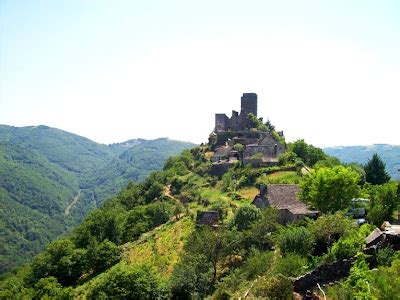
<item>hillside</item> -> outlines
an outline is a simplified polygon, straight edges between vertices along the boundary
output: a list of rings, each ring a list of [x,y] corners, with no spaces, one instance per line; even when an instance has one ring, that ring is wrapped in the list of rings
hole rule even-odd
[[[15,127],[0,125],[0,188],[1,210],[0,273],[7,271],[25,261],[41,250],[47,243],[77,224],[86,216],[89,211],[101,205],[104,200],[113,196],[131,181],[141,181],[152,172],[161,168],[166,158],[192,146],[192,144],[166,139],[147,140],[139,139],[111,145],[102,145],[85,138],[57,129],[45,126],[29,127]]]
[[[374,153],[377,153],[386,164],[386,169],[391,177],[396,180],[400,180],[400,146],[396,145],[379,144],[375,144],[370,146],[350,146],[330,147],[322,149],[329,155],[334,156],[341,160],[342,162],[347,163],[356,162],[361,164],[365,164],[369,159],[371,159]]]
[[[374,228],[372,222],[359,226],[341,210],[350,208],[351,197],[362,194],[371,197],[380,193],[396,193],[397,185],[393,183],[378,187],[361,186],[360,175],[356,169],[339,165],[317,169],[309,175],[300,175],[305,161],[316,149],[305,145],[308,150],[295,166],[291,162],[277,166],[256,168],[238,163],[221,177],[211,175],[212,162],[207,158],[212,151],[208,146],[196,147],[166,161],[163,170],[154,173],[138,184],[130,184],[116,196],[104,202],[103,206],[92,211],[71,234],[52,243],[29,263],[0,281],[0,297],[99,299],[111,297],[125,299],[172,299],[208,298],[225,299],[242,297],[276,299],[292,299],[293,291],[305,293],[295,285],[302,277],[321,267],[329,268],[334,261],[341,268],[348,267],[347,274],[338,276],[331,268],[324,276],[334,273],[333,278],[322,278],[327,285],[323,287],[330,299],[357,299],[359,295],[366,295],[364,299],[381,299],[380,295],[391,297],[399,293],[399,252],[392,248],[381,248],[369,258],[363,255],[366,237]],[[304,218],[304,205],[314,203],[313,200],[294,194],[296,198],[289,201],[287,191],[294,189],[299,182],[303,192],[317,193],[306,188],[322,182],[318,176],[332,172],[333,176],[325,177],[321,195],[341,205],[326,213],[322,202],[319,219]],[[267,199],[272,202],[277,200],[274,196],[282,197],[283,203],[296,202],[295,210],[302,209],[295,221],[286,223],[280,219],[281,213],[287,214],[292,208],[269,207],[261,209],[251,204],[255,196],[262,197],[256,186],[260,184],[268,184]],[[205,212],[219,216],[215,223],[209,223],[210,219],[201,219]],[[321,157],[319,165],[333,163],[329,157]],[[339,193],[350,193],[343,202]],[[370,271],[367,262],[378,270]],[[368,285],[364,284],[364,278],[368,278]],[[294,151],[297,145],[289,145]]]

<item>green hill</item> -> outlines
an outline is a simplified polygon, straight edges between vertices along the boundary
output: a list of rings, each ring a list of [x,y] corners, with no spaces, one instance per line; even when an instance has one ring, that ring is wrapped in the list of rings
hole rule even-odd
[[[165,139],[147,140],[139,139],[111,145],[99,144],[83,137],[57,129],[45,126],[15,127],[0,125],[0,191],[1,219],[0,228],[1,232],[0,249],[0,273],[7,271],[25,261],[41,250],[47,243],[77,224],[86,216],[89,211],[101,205],[104,200],[113,196],[131,181],[141,181],[153,171],[160,169],[168,156],[178,153],[194,144]]]
[[[295,167],[291,162],[279,166],[255,168],[238,162],[221,177],[211,175],[212,164],[208,158],[212,150],[206,145],[183,151],[179,156],[169,158],[161,171],[154,172],[140,183],[130,184],[116,196],[105,201],[101,207],[94,210],[68,235],[51,243],[29,263],[0,280],[0,297],[34,298],[99,299],[113,298],[130,299],[192,299],[196,298],[235,299],[240,297],[274,299],[292,299],[296,278],[321,267],[330,268],[350,259],[357,261],[353,265],[344,263],[350,274],[349,278],[332,270],[319,273],[329,278],[329,287],[323,286],[330,299],[356,299],[361,292],[366,295],[365,299],[380,299],[379,295],[399,295],[399,252],[393,248],[379,248],[377,256],[377,271],[369,270],[365,256],[357,252],[364,250],[366,237],[375,227],[370,223],[359,226],[341,210],[322,213],[316,220],[307,218],[287,224],[280,222],[281,213],[286,214],[288,209],[269,207],[261,210],[250,203],[258,193],[257,184],[267,184],[268,191],[275,191],[282,196],[283,203],[288,203],[289,195],[283,191],[299,182],[303,192],[308,192],[304,182],[321,183],[319,175],[338,171],[335,175],[323,180],[319,196],[341,204],[340,194],[354,188],[354,193],[372,196],[381,193],[395,198],[397,185],[392,182],[382,186],[362,186],[359,171],[340,165],[329,157],[321,159],[316,165],[335,163],[330,167],[319,167],[303,174],[304,162],[299,156]],[[201,219],[205,212],[221,216],[212,228],[206,219]],[[131,152],[119,155],[130,161],[134,146]],[[266,197],[272,201],[274,196],[273,192]],[[367,277],[369,285],[361,285]],[[299,201],[293,209],[299,209]],[[344,209],[351,208],[349,203]]]
[[[361,179],[362,174],[355,166],[346,167],[330,157],[322,156],[315,164],[315,169],[305,168],[306,152],[283,164],[267,167],[256,167],[237,162],[221,177],[212,175],[212,163],[209,158],[213,151],[208,145],[185,150],[178,156],[168,158],[161,171],[154,172],[142,182],[129,184],[117,196],[106,200],[101,207],[94,210],[69,234],[47,245],[46,250],[34,257],[30,263],[0,279],[0,298],[106,299],[222,299],[241,298],[292,299],[293,291],[305,293],[297,284],[299,281],[307,284],[307,289],[315,286],[314,292],[319,292],[314,279],[305,274],[313,270],[323,277],[318,282],[330,283],[329,287],[323,286],[330,299],[358,299],[358,295],[365,295],[365,299],[380,299],[379,295],[389,295],[390,300],[399,293],[399,249],[380,246],[370,257],[359,253],[365,249],[366,237],[374,228],[374,214],[367,215],[368,223],[358,226],[356,221],[342,211],[351,209],[351,199],[356,196],[371,197],[370,212],[376,211],[385,205],[389,215],[389,205],[393,211],[394,200],[398,198],[398,185],[394,181],[381,186],[364,185]],[[257,199],[262,201],[261,190],[267,192],[266,200],[273,204],[270,207],[258,208],[250,203],[259,192],[256,187],[259,184],[267,185],[267,189],[261,189]],[[135,151],[144,152],[137,144],[118,156],[129,162],[135,160]],[[307,210],[301,200],[321,211],[319,217],[303,218]],[[301,218],[291,219],[288,224],[280,219],[291,211]],[[367,260],[376,257],[377,271],[370,271]],[[323,150],[298,142],[312,154]],[[334,208],[325,212],[323,209],[326,203],[336,204]],[[336,273],[336,268],[347,268]],[[117,166],[115,172],[122,172]],[[306,279],[297,276],[305,275]]]
[[[330,147],[322,149],[328,154],[336,157],[345,163],[358,162],[356,163],[364,164],[370,159],[371,159],[374,153],[377,153],[386,164],[386,169],[391,177],[393,179],[400,180],[400,146],[396,145],[380,144],[376,144],[369,146],[352,146]]]

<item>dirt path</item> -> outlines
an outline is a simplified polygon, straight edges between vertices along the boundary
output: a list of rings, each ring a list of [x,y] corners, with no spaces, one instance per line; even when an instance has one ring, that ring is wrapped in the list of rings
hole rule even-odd
[[[80,189],[78,192],[78,193],[74,198],[72,202],[67,206],[64,212],[64,215],[67,216],[70,214],[70,211],[75,204],[79,201],[80,194],[82,190]]]

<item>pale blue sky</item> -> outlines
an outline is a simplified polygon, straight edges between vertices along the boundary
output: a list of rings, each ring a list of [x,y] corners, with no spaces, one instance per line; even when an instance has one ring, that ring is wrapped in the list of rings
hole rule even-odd
[[[21,1],[0,0],[0,123],[19,126],[44,124],[73,132],[103,143],[117,142],[136,137],[149,138],[164,137],[199,142],[205,141],[214,124],[214,113],[231,113],[232,108],[238,111],[242,92],[256,92],[259,96],[259,114],[285,132],[288,140],[303,138],[308,142],[321,146],[385,143],[400,144],[399,126],[400,80],[400,1],[188,1]]]

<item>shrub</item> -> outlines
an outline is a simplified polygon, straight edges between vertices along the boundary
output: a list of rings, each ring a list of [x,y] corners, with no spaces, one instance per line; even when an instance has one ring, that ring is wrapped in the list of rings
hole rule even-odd
[[[312,234],[307,228],[303,227],[288,227],[280,232],[278,238],[278,244],[283,255],[285,255],[290,252],[295,253],[306,256],[312,253],[314,248],[315,244],[314,238]]]
[[[346,237],[356,230],[356,226],[355,226],[353,221],[344,216],[344,212],[338,212],[334,214],[327,214],[320,217],[316,220],[311,223],[309,227],[311,231],[315,238],[316,243],[315,252],[316,255],[321,255],[326,252],[329,247],[341,237]]]
[[[259,209],[252,205],[248,206],[244,206],[238,209],[238,210],[235,215],[234,220],[234,225],[236,225],[237,229],[240,231],[247,229],[251,226],[252,223],[260,219],[261,217],[261,213]]]
[[[378,250],[376,259],[379,266],[390,266],[395,257],[395,255],[394,257],[395,252],[392,247],[392,246],[389,245],[389,246],[382,248]]]
[[[304,257],[300,255],[293,253],[288,253],[288,254],[283,257],[282,257],[276,261],[275,265],[273,268],[273,273],[276,274],[281,274],[285,276],[292,277],[296,277],[300,275],[305,273],[308,269],[308,267],[307,258]]]
[[[257,277],[257,276],[264,275],[271,267],[274,260],[274,253],[271,251],[267,251],[263,252],[255,250],[253,253],[247,260],[244,266],[243,265],[243,270],[246,274],[248,279],[253,279]]]
[[[262,297],[268,299],[291,299],[293,292],[293,287],[291,281],[283,276],[278,275],[271,277],[262,277],[257,280],[252,289],[252,293],[257,297]]]
[[[166,293],[155,274],[147,266],[136,267],[132,267],[124,264],[112,269],[97,281],[91,290],[88,295],[88,299],[106,299],[111,297],[118,299],[157,299],[166,297]]]

